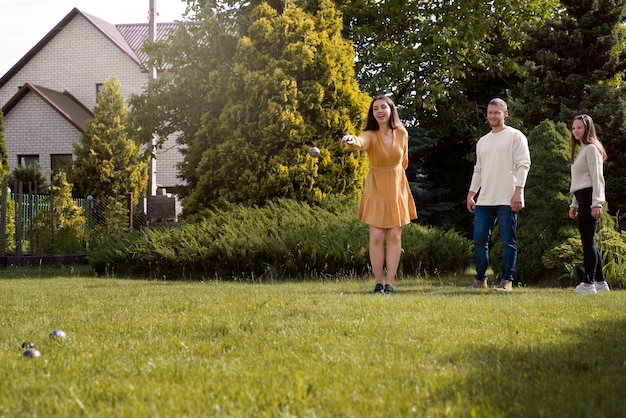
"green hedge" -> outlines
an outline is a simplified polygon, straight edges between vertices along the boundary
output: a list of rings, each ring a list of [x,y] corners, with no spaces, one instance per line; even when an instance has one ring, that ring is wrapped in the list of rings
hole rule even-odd
[[[223,210],[206,211],[200,220],[152,229],[147,229],[104,239],[90,254],[89,261],[97,271],[121,276],[146,275],[158,278],[253,278],[260,279],[327,277],[338,275],[363,275],[369,272],[368,240],[368,226],[356,220],[357,203],[345,200],[334,200],[321,207],[291,200],[279,200],[260,208],[235,205]],[[433,272],[452,273],[464,271],[471,261],[471,242],[455,233],[411,224],[403,228],[403,243],[404,251],[401,263],[401,273],[411,275]]]

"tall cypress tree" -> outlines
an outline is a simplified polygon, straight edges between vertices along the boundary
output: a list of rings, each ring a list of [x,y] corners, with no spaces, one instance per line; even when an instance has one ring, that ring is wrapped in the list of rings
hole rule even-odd
[[[340,37],[341,20],[332,3],[322,0],[315,13],[307,13],[297,6],[289,3],[282,13],[266,4],[258,5],[251,14],[246,34],[239,39],[231,66],[227,71],[210,73],[212,83],[207,97],[209,110],[203,117],[203,126],[190,146],[188,156],[203,156],[196,169],[198,181],[196,187],[184,201],[186,213],[194,213],[208,206],[228,202],[262,204],[269,199],[283,197],[312,202],[322,201],[327,194],[351,194],[360,191],[366,168],[365,155],[349,151],[338,141],[345,133],[357,133],[362,129],[369,98],[360,91],[354,79],[353,61],[354,53],[349,43]],[[320,158],[312,158],[306,153],[311,146],[318,146],[322,152]]]
[[[541,258],[545,253],[561,243],[570,236],[577,233],[575,225],[569,218],[568,209],[571,198],[569,191],[570,172],[569,163],[569,141],[570,135],[566,124],[545,120],[529,133],[528,139],[532,162],[525,189],[526,208],[520,212],[517,242],[519,249],[519,254],[516,277],[526,283],[539,281],[546,272]],[[549,186],[545,181],[549,178]]]
[[[84,132],[81,136],[80,143],[74,145],[74,152],[76,157],[75,166],[70,175],[70,179],[74,186],[75,193],[81,196],[92,195],[97,198],[124,196],[131,191],[137,200],[147,187],[147,164],[142,155],[139,145],[128,135],[127,112],[119,81],[115,78],[111,78],[105,82],[102,91],[99,95],[94,110],[94,118],[86,122]]]

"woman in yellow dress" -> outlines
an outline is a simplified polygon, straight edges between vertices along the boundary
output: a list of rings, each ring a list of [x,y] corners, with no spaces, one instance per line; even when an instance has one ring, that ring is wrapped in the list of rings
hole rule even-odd
[[[341,141],[356,150],[367,151],[370,165],[357,216],[359,220],[368,224],[370,233],[369,246],[370,261],[375,279],[374,293],[393,293],[395,276],[397,272],[402,250],[401,237],[401,227],[417,217],[416,207],[405,172],[408,165],[408,133],[400,121],[395,104],[385,95],[375,97],[370,105],[364,132],[358,136],[345,135]],[[383,272],[386,263],[386,280],[383,285]]]

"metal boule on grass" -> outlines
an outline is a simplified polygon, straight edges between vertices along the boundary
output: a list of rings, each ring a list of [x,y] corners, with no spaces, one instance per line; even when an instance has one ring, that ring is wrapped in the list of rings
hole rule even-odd
[[[31,341],[26,341],[22,343],[21,347],[25,349],[29,349],[34,348],[34,343]]]
[[[309,155],[312,157],[316,158],[320,156],[320,149],[316,147],[311,147],[309,151]]]
[[[41,356],[41,354],[38,350],[33,348],[30,348],[25,351],[24,350],[23,356],[26,358],[37,358]]]
[[[54,340],[59,339],[64,339],[66,338],[66,334],[64,331],[60,330],[54,330],[49,334],[50,338]]]

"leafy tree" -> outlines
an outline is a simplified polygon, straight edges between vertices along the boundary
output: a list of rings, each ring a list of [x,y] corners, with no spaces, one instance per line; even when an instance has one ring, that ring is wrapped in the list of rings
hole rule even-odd
[[[329,193],[350,195],[361,190],[366,167],[365,156],[348,150],[340,145],[339,139],[344,133],[360,131],[369,100],[359,89],[353,77],[353,49],[340,37],[341,21],[332,4],[323,0],[314,16],[289,3],[282,15],[266,4],[259,5],[250,16],[250,24],[247,35],[240,38],[228,73],[212,73],[208,95],[209,109],[203,116],[201,129],[190,146],[188,155],[201,155],[202,159],[196,168],[197,186],[184,201],[186,213],[197,212],[204,207],[229,202],[233,203],[262,204],[269,199],[283,197],[318,203]],[[307,155],[308,148],[315,145],[321,149],[322,155],[318,160]]]
[[[626,186],[623,181],[626,171],[626,95],[622,81],[626,66],[626,29],[623,24],[626,17],[626,0],[561,0],[564,8],[560,14],[531,29],[525,48],[529,76],[522,84],[522,106],[516,111],[527,125],[531,126],[545,119],[570,123],[575,114],[586,113],[593,117],[599,136],[607,148],[609,159],[606,164],[607,200],[611,202],[612,209],[617,211],[626,209]]]
[[[129,135],[127,129],[127,112],[118,80],[111,77],[104,85],[102,91],[99,95],[94,110],[94,118],[86,122],[84,132],[81,136],[80,143],[74,145],[74,153],[76,157],[75,166],[69,176],[74,185],[75,191],[80,196],[92,195],[99,200],[107,196],[120,196],[132,192],[135,200],[146,190],[148,176],[146,160],[142,158],[140,147]]]
[[[403,112],[403,118],[409,126],[412,155],[408,174],[423,220],[431,224],[468,228],[464,202],[469,180],[459,181],[459,176],[470,179],[473,159],[468,158],[477,139],[489,130],[485,120],[487,102],[494,97],[508,98],[511,89],[524,75],[520,49],[525,39],[528,27],[553,13],[558,2],[554,0],[490,1],[471,0],[441,1],[387,0],[374,2],[369,0],[339,0],[338,5],[344,16],[344,35],[354,41],[357,56],[356,65],[359,85],[370,94],[389,92]]]
[[[146,44],[146,51],[151,58],[151,62],[162,68],[170,68],[161,77],[149,83],[146,90],[140,95],[132,95],[129,100],[131,108],[130,119],[137,132],[137,138],[144,143],[149,143],[154,133],[159,139],[159,147],[165,138],[175,134],[185,158],[179,169],[181,178],[187,182],[189,189],[194,189],[198,181],[195,169],[199,163],[202,153],[186,151],[196,138],[196,132],[200,129],[202,115],[210,111],[216,119],[225,98],[222,92],[209,98],[209,89],[217,76],[229,73],[238,37],[233,16],[224,9],[225,5],[210,1],[195,2],[191,5],[193,20],[180,25],[165,41]],[[180,190],[183,196],[188,194],[187,190]],[[211,109],[208,100],[216,106]]]

